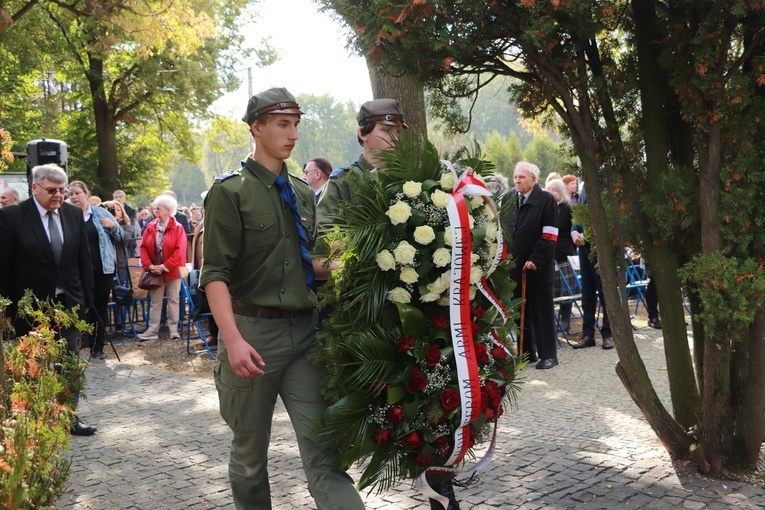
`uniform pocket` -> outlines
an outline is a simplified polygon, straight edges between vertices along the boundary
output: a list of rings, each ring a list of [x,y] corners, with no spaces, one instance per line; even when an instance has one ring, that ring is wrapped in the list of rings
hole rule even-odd
[[[252,401],[252,391],[253,379],[240,377],[235,374],[227,362],[222,362],[214,368],[214,378],[218,392],[221,416],[232,430],[244,432],[252,428],[256,422],[255,417],[255,407]]]
[[[247,246],[245,252],[251,256],[263,252],[272,250],[278,242],[279,238],[277,223],[277,217],[274,211],[269,211],[244,215],[242,219],[244,228],[244,235]]]

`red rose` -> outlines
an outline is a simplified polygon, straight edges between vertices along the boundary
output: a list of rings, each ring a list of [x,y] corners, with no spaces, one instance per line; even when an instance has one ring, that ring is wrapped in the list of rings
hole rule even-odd
[[[480,327],[478,323],[474,322],[470,322],[471,329],[473,337],[477,337],[480,333]]]
[[[431,344],[426,350],[426,354],[425,361],[429,367],[433,367],[439,363],[441,356],[441,352],[439,346],[435,344]]]
[[[475,306],[471,307],[471,312],[475,317],[479,319],[483,317],[485,315],[486,311],[483,307],[479,306]]]
[[[440,402],[443,409],[447,412],[453,411],[459,407],[460,403],[460,398],[459,394],[455,391],[449,388],[445,388],[442,392],[440,396]]]
[[[413,341],[414,337],[410,335],[404,335],[399,338],[398,343],[398,350],[402,352],[408,351],[412,346]]]
[[[451,437],[447,435],[445,435],[438,438],[432,442],[432,446],[438,451],[448,451],[447,448],[451,448],[453,441]]]
[[[409,381],[406,387],[407,391],[412,394],[418,391],[424,390],[427,385],[427,378],[423,372],[416,367],[414,367],[411,374],[410,373]]]
[[[422,445],[422,441],[418,432],[414,431],[404,436],[401,440],[401,443],[413,450],[418,449]]]
[[[371,439],[374,443],[379,444],[385,444],[390,440],[391,436],[391,432],[386,429],[381,429],[372,434]]]
[[[481,405],[480,407],[481,411],[485,411],[488,407],[491,401],[491,398],[488,392],[484,389],[482,389],[480,393],[481,395]]]
[[[436,315],[431,318],[433,326],[436,330],[440,330],[446,328],[450,324],[450,320],[448,316],[444,315]]]
[[[386,416],[391,423],[396,424],[400,423],[403,419],[403,409],[399,406],[395,406],[390,408],[386,412]]]
[[[494,347],[493,347],[491,351],[492,356],[496,359],[502,361],[506,360],[507,354],[507,353],[503,347],[498,345]]]
[[[483,363],[488,363],[489,359],[487,351],[486,345],[480,342],[474,342],[474,349],[476,354],[476,358],[478,362]]]
[[[416,462],[424,466],[430,466],[432,462],[432,457],[430,457],[426,456],[419,452],[416,456]]]
[[[506,381],[508,380],[508,376],[506,371],[505,369],[501,369],[497,371],[503,377],[504,381]]]
[[[490,400],[489,406],[496,409],[499,405],[501,401],[502,395],[502,391],[497,383],[491,380],[487,380],[485,385],[485,389],[489,396]]]
[[[488,408],[484,411],[484,415],[486,416],[487,421],[489,421],[493,419],[495,415],[494,411],[490,408]]]

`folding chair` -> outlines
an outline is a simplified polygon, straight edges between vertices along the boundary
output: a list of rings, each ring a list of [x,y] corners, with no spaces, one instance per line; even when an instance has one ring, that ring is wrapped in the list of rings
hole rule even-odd
[[[561,280],[561,290],[560,295],[554,297],[553,302],[557,307],[557,311],[555,316],[557,332],[561,333],[569,346],[571,346],[570,336],[571,332],[567,332],[565,327],[561,322],[561,315],[560,304],[571,303],[571,316],[573,319],[573,311],[575,306],[580,317],[582,316],[582,311],[579,304],[582,296],[581,291],[578,286],[579,284],[578,273],[572,264],[572,270],[574,271],[576,288],[573,288],[568,282],[562,269],[556,260],[555,267]],[[560,340],[558,339],[559,346],[561,346]],[[578,268],[578,259],[576,268]],[[572,332],[575,334],[579,332]]]
[[[202,322],[203,319],[208,319],[212,317],[211,312],[194,313],[198,301],[194,299],[198,291],[198,280],[199,270],[188,271],[188,281],[181,271],[181,308],[182,312],[179,326],[179,330],[183,338],[185,331],[187,354],[198,354],[207,353],[211,359],[217,360],[217,356],[213,355],[213,351],[217,351],[217,347],[210,346],[207,340],[207,334]],[[199,350],[191,351],[191,340],[199,338],[203,342],[204,348]],[[188,313],[184,312],[188,309]]]
[[[126,315],[130,324],[130,335],[125,336],[131,336],[134,341],[137,334],[145,330],[148,325],[150,302],[150,297],[148,291],[139,288],[138,285],[143,270],[139,258],[130,258],[128,261],[128,270],[131,280],[133,291],[133,302],[131,306],[126,309]],[[136,330],[136,322],[142,323],[146,326],[141,330]]]
[[[626,286],[627,290],[627,297],[634,296],[635,302],[635,308],[629,319],[634,319],[637,315],[641,302],[647,314],[648,309],[644,293],[650,281],[647,276],[642,260],[639,265],[635,263],[633,259],[627,257],[628,263],[625,271],[627,282]],[[638,327],[632,325],[633,329],[641,329],[648,326]]]

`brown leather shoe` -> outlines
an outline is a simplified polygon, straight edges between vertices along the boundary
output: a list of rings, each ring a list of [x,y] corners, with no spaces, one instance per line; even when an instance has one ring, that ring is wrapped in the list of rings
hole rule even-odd
[[[583,336],[580,341],[572,346],[573,349],[579,349],[596,346],[596,340],[591,336]]]
[[[608,336],[609,337],[603,337],[602,342],[602,348],[605,350],[613,349],[614,345],[612,337]]]

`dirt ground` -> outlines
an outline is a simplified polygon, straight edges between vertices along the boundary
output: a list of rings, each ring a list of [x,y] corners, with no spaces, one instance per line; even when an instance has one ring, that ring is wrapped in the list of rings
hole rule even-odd
[[[148,366],[169,372],[180,373],[196,377],[203,377],[212,379],[213,368],[218,362],[210,358],[206,352],[202,354],[187,354],[187,340],[172,340],[167,336],[154,340],[139,342],[120,336],[110,338],[123,363],[140,366]],[[202,340],[192,339],[190,348],[192,352],[203,348]],[[108,344],[104,350],[109,360],[116,360],[114,352]],[[92,359],[91,363],[99,362]]]

